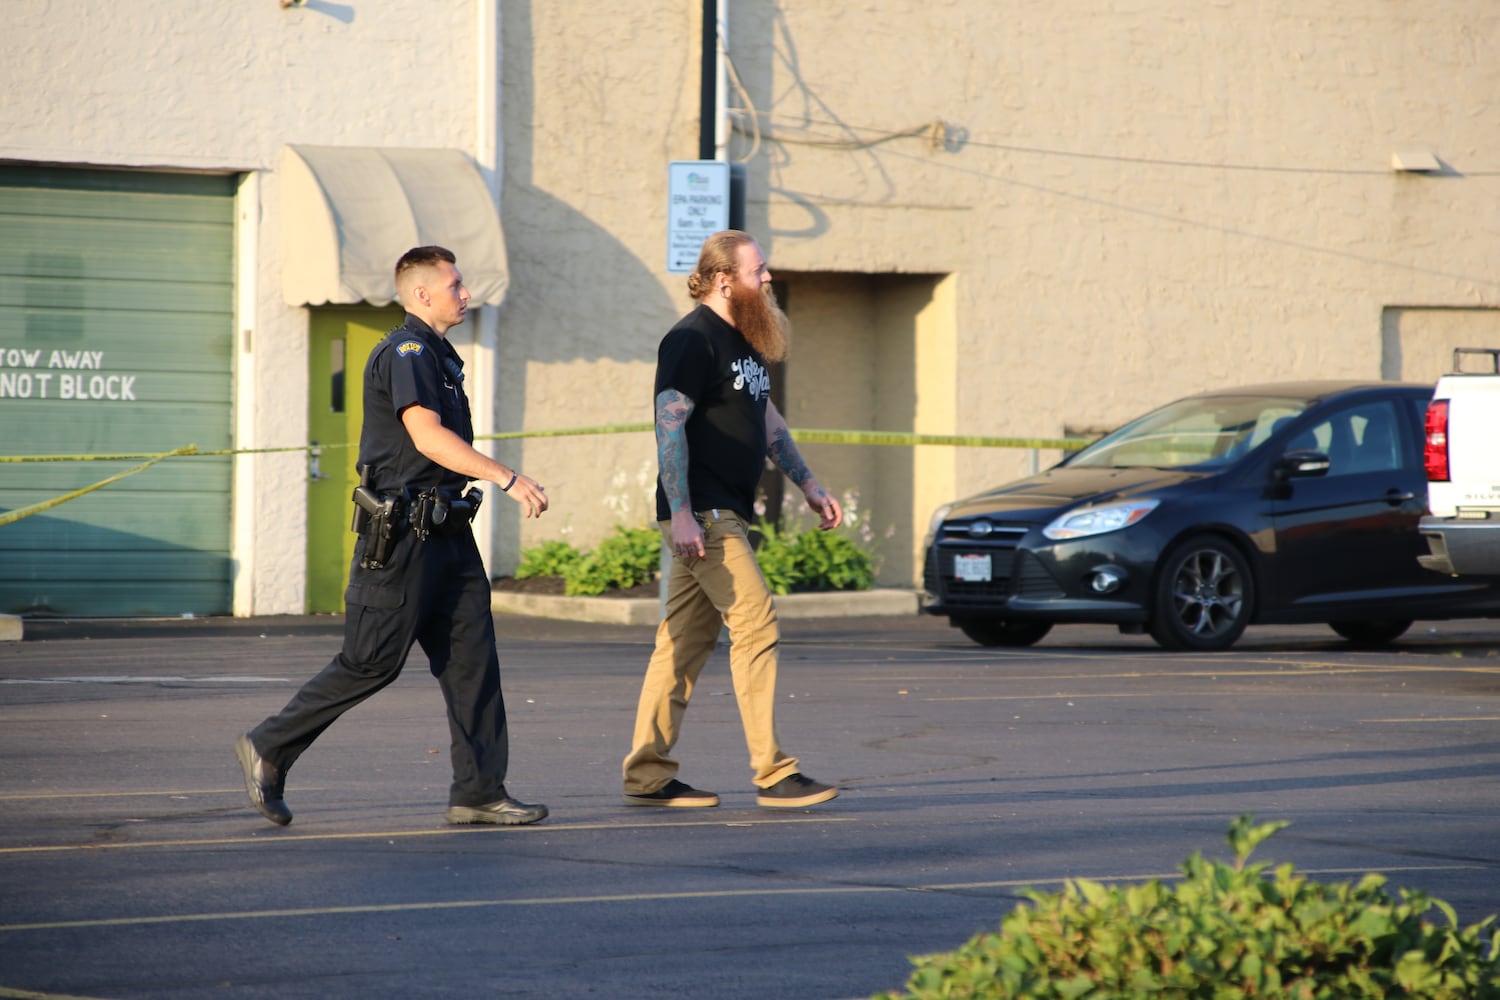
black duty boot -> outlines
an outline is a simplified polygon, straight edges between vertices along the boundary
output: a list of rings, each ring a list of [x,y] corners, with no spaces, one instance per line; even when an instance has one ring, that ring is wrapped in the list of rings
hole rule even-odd
[[[235,753],[242,767],[247,793],[254,808],[267,819],[276,824],[284,826],[292,821],[293,815],[283,800],[283,794],[285,777],[278,769],[262,758],[246,733],[235,742]]]

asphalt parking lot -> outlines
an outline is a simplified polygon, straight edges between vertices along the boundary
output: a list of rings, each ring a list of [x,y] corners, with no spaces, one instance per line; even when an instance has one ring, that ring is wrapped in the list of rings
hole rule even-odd
[[[1232,653],[1173,655],[1104,627],[1062,626],[1030,650],[982,650],[940,621],[916,617],[786,621],[777,728],[809,774],[842,787],[839,799],[801,812],[756,809],[723,651],[704,673],[679,750],[684,779],[724,797],[713,811],[623,808],[618,772],[651,639],[650,628],[566,623],[502,615],[496,619],[512,732],[511,792],[552,807],[546,823],[508,830],[445,827],[448,773],[441,699],[418,652],[398,683],[342,718],[292,770],[286,794],[296,822],[272,828],[247,806],[230,743],[275,709],[336,651],[339,618],[27,623],[27,640],[0,645],[0,997],[171,998],[206,997],[860,997],[904,983],[910,954],[952,949],[1014,908],[1026,886],[1052,891],[1070,876],[1113,881],[1168,878],[1192,851],[1223,858],[1229,820],[1244,812],[1292,823],[1256,854],[1331,881],[1373,871],[1452,903],[1465,925],[1500,911],[1500,622],[1422,623],[1390,651],[1353,651],[1322,627],[1251,629]]]

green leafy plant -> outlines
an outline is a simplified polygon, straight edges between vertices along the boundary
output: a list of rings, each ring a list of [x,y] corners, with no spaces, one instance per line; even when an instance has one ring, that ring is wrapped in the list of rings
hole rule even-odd
[[[795,550],[795,537],[778,531],[769,523],[763,523],[754,529],[762,536],[755,550],[755,558],[772,594],[787,595],[798,580]]]
[[[816,519],[805,505],[788,502],[779,525],[767,522],[767,505],[763,494],[757,497],[754,510],[760,519],[754,530],[763,536],[756,548],[756,558],[772,592],[781,596],[796,591],[865,590],[873,588],[878,567],[877,542],[869,514],[861,508],[858,491],[849,490],[840,498],[845,522],[840,528],[825,532],[815,527]]]
[[[875,584],[875,571],[872,557],[858,546],[849,535],[836,530],[828,531],[809,529],[798,534],[794,546],[794,572],[797,582],[806,590],[869,590]]]
[[[771,591],[779,596],[798,591],[867,590],[875,586],[875,560],[852,535],[844,530],[822,531],[814,527],[779,530],[767,523],[754,529],[763,536],[755,555]],[[617,525],[615,532],[590,551],[581,551],[566,541],[550,540],[522,552],[515,578],[562,576],[567,596],[593,596],[617,589],[627,589],[656,579],[660,565],[661,535],[656,527],[625,528]]]
[[[565,576],[568,570],[584,557],[571,543],[561,540],[549,540],[522,552],[519,563],[514,575],[517,579],[550,576]]]
[[[757,527],[764,538],[756,550],[756,559],[772,593],[785,596],[793,591],[869,590],[875,585],[873,558],[858,546],[850,536],[838,530],[824,531],[811,527],[796,532],[777,529],[768,523]]]
[[[662,538],[658,530],[651,527],[629,528],[617,525],[615,533],[563,570],[565,593],[570,596],[594,596],[613,589],[627,589],[654,580],[659,570]]]
[[[955,952],[912,959],[915,969],[903,992],[882,993],[882,998],[1087,998],[1096,999],[1154,997],[1212,1000],[1246,997],[1293,1000],[1405,997],[1438,1000],[1500,997],[1500,931],[1494,930],[1495,916],[1460,930],[1453,907],[1415,891],[1387,892],[1384,877],[1369,873],[1356,883],[1320,884],[1296,874],[1291,865],[1246,864],[1252,851],[1287,823],[1257,824],[1246,814],[1231,823],[1227,839],[1236,859],[1233,865],[1207,861],[1196,853],[1180,867],[1183,879],[1171,887],[1157,882],[1112,888],[1087,880],[1069,880],[1060,894],[1026,893],[1029,900],[1003,918],[999,932],[978,935]],[[1436,925],[1424,918],[1434,907],[1444,920]]]

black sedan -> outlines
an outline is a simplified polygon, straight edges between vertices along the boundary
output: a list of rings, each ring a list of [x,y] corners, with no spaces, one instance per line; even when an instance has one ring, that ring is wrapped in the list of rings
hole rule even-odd
[[[1177,650],[1226,650],[1253,623],[1328,623],[1337,634],[1360,644],[1386,644],[1403,634],[1415,620],[1500,616],[1500,587],[1445,577],[1420,568],[1416,557],[1427,550],[1417,528],[1426,504],[1422,419],[1432,386],[1395,383],[1307,382],[1263,385],[1195,395],[1166,405],[1122,427],[1043,473],[943,506],[935,512],[925,550],[923,605],[984,646],[1030,645],[1059,623],[1106,623],[1133,634],[1148,631],[1162,647]]]

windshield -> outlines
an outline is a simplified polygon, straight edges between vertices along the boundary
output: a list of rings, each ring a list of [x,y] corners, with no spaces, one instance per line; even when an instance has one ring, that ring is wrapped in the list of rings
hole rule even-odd
[[[1239,397],[1216,396],[1185,399],[1148,414],[1095,442],[1064,463],[1069,467],[1219,468],[1234,461],[1266,440],[1281,421],[1301,413],[1308,405],[1301,399],[1257,396]]]

